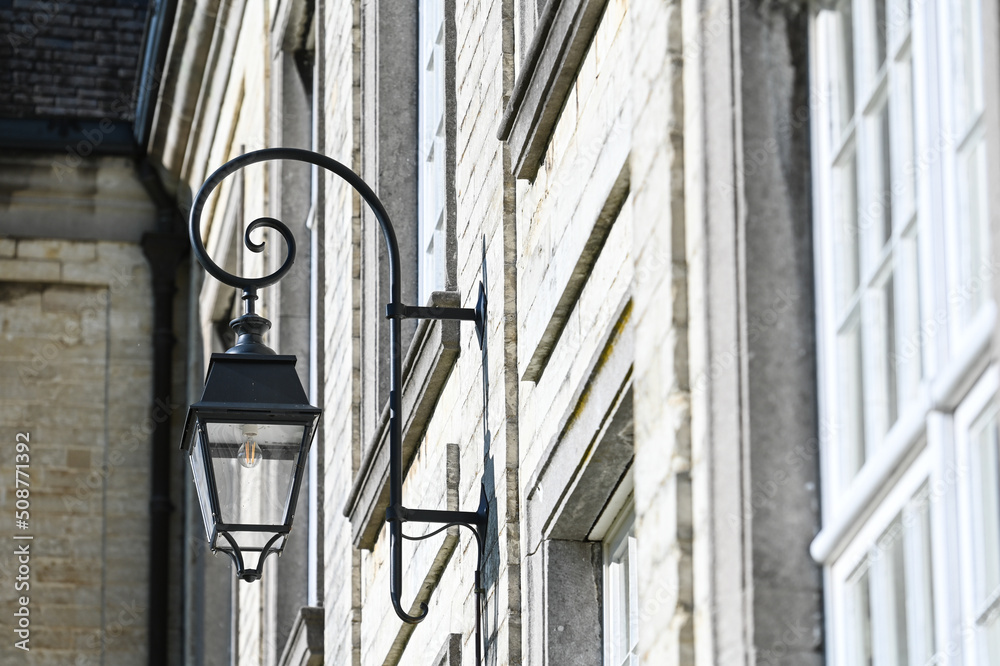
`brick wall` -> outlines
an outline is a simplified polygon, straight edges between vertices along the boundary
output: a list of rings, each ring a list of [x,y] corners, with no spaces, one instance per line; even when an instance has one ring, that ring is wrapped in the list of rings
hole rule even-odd
[[[0,101],[0,118],[50,117],[55,118],[104,118],[132,120],[136,77],[147,10],[148,0],[91,0],[87,2],[58,0],[15,0],[0,7],[0,86],[5,92]]]

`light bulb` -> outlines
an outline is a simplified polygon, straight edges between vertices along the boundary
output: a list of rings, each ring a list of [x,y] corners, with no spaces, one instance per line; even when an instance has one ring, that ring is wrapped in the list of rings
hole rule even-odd
[[[257,441],[257,426],[248,424],[242,426],[242,443],[238,451],[237,456],[240,465],[245,468],[252,468],[257,466],[261,462],[263,450]]]

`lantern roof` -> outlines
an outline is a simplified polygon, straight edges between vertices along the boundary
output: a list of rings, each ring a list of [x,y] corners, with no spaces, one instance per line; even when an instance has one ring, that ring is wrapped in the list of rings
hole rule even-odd
[[[310,405],[295,369],[296,357],[292,355],[272,355],[245,353],[214,353],[211,358],[201,401],[190,406],[186,419],[181,448],[186,451],[190,446],[197,416],[236,419],[241,414],[251,416],[257,422],[293,422],[312,421],[322,410]]]

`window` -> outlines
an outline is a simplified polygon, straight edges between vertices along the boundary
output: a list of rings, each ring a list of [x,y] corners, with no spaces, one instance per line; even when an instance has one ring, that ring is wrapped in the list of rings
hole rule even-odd
[[[909,0],[841,0],[815,14],[813,71],[819,87],[814,106],[818,288],[821,306],[820,333],[826,422],[831,424],[826,468],[828,499],[834,509],[847,499],[859,474],[884,448],[896,423],[921,406],[920,387],[934,381],[946,365],[974,344],[968,337],[990,296],[989,236],[986,216],[981,39],[978,34],[979,0],[911,4]]]
[[[604,543],[605,581],[604,595],[605,609],[605,663],[614,666],[638,665],[637,649],[639,616],[637,581],[637,569],[638,561],[634,509],[631,503],[616,518]]]
[[[457,290],[457,258],[455,168],[455,0],[422,0],[417,3],[365,3],[361,18],[362,52],[370,54],[361,57],[361,127],[365,143],[360,153],[361,173],[376,191],[394,191],[394,197],[382,199],[393,220],[402,262],[401,296],[404,302],[441,307],[461,307],[468,303]],[[387,499],[388,468],[379,463],[388,448],[388,371],[377,371],[389,362],[388,328],[379,323],[389,298],[383,239],[366,207],[361,213],[361,304],[360,354],[376,371],[360,374],[361,398],[357,412],[360,423],[359,465],[345,511],[350,520],[355,546],[365,549],[373,548],[384,520]],[[408,320],[401,325],[404,362],[402,403],[404,414],[430,415],[458,357],[460,330],[458,321],[434,320]],[[418,451],[427,420],[421,416],[403,425],[403,473]],[[399,34],[413,35],[409,48],[400,49]],[[411,148],[414,159],[399,159],[401,146]],[[400,66],[400,58],[409,58],[411,67]]]
[[[946,144],[944,167],[948,196],[945,206],[947,218],[954,221],[949,230],[949,284],[952,295],[953,335],[960,339],[962,329],[970,322],[988,297],[991,269],[990,260],[986,197],[986,176],[985,133],[983,125],[984,105],[981,18],[981,0],[950,0],[940,3],[940,20],[943,28],[942,49],[948,56],[940,74],[951,86],[942,109],[942,143]]]
[[[872,2],[841,0],[836,10],[819,16],[830,41],[828,92],[835,102],[829,108],[826,170],[831,190],[835,293],[830,310],[843,370],[838,377],[838,396],[846,424],[840,430],[842,455],[838,487],[846,489],[899,417],[922,377],[922,342],[920,332],[920,267],[918,256],[919,228],[916,201],[917,185],[913,175],[914,113],[911,21],[906,2],[887,0]]]
[[[831,0],[813,11],[812,31],[814,220],[823,485],[823,528],[813,544],[814,557],[825,565],[828,597],[827,648],[830,663],[844,666],[862,664],[1000,663],[1000,535],[1000,462],[996,411],[988,408],[997,390],[974,388],[989,364],[989,347],[997,316],[990,285],[991,266],[986,188],[988,164],[983,126],[987,101],[982,46],[982,0]]]
[[[965,572],[964,586],[963,623],[974,630],[970,651],[978,657],[978,663],[1000,663],[1000,429],[998,425],[997,388],[999,383],[997,373],[994,368],[980,380],[956,413],[956,451],[960,469],[969,469],[969,481],[959,499],[963,559],[961,569]]]
[[[924,484],[907,501],[905,492],[898,493],[904,505],[894,512],[892,506],[899,501],[891,498],[868,530],[868,539],[859,540],[858,548],[849,549],[834,571],[855,567],[844,577],[845,583],[837,583],[842,614],[838,626],[844,637],[844,652],[830,662],[847,666],[927,664],[936,653],[930,510],[931,494],[929,485]],[[909,486],[926,473],[928,460],[926,456],[902,485]],[[890,521],[879,529],[884,516]]]
[[[444,0],[421,0],[419,7],[419,71],[418,190],[418,239],[419,303],[426,304],[432,292],[446,289],[447,280],[445,250],[447,156],[445,107],[446,99]]]

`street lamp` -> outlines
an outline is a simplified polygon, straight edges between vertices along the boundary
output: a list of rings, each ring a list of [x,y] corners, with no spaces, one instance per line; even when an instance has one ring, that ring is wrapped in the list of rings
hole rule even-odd
[[[201,187],[192,205],[189,232],[194,254],[209,274],[224,283],[243,290],[245,313],[230,324],[239,336],[236,345],[224,354],[212,354],[203,398],[189,408],[182,446],[189,454],[210,548],[228,553],[236,565],[238,576],[247,582],[259,579],[265,558],[272,552],[280,552],[291,526],[306,459],[320,409],[309,405],[294,370],[295,356],[278,356],[264,344],[262,336],[271,324],[255,312],[256,289],[276,283],[290,269],[295,255],[295,241],[288,227],[274,218],[259,218],[248,225],[243,242],[250,251],[261,252],[264,246],[250,241],[250,233],[261,226],[278,230],[288,246],[287,258],[273,274],[253,279],[229,275],[209,258],[201,239],[200,218],[210,194],[227,176],[244,167],[264,161],[289,160],[312,164],[334,173],[356,190],[374,213],[387,246],[390,300],[385,309],[390,328],[390,425],[389,506],[386,512],[390,544],[390,598],[395,612],[404,622],[417,623],[427,615],[427,605],[422,603],[420,615],[410,615],[401,607],[402,545],[404,521],[463,526],[473,530],[479,547],[475,593],[482,594],[479,582],[489,504],[483,487],[477,511],[443,511],[406,508],[402,501],[401,404],[402,384],[401,319],[410,318],[474,321],[481,350],[486,342],[486,291],[481,282],[475,308],[414,307],[402,304],[400,255],[395,233],[384,206],[368,185],[345,165],[325,156],[301,149],[277,148],[256,151],[234,158],[215,171]],[[248,569],[242,556],[249,552],[260,552],[256,568]]]
[[[212,355],[202,400],[189,408],[182,445],[188,452],[208,540],[213,551],[222,551],[233,559],[239,577],[248,582],[260,579],[264,562],[268,554],[281,552],[291,527],[308,452],[320,410],[309,405],[295,371],[295,357],[229,350],[226,354]],[[258,553],[257,564],[251,569],[245,559],[249,553]]]
[[[306,461],[321,410],[310,405],[296,373],[294,356],[276,355],[262,340],[271,322],[255,313],[256,289],[275,283],[290,269],[296,255],[293,234],[279,221],[264,217],[249,224],[245,236],[248,248],[259,253],[264,245],[250,242],[250,233],[261,225],[278,229],[288,244],[288,255],[276,273],[255,280],[227,274],[208,257],[200,237],[200,213],[204,200],[199,192],[199,204],[192,210],[191,237],[195,255],[210,274],[225,283],[243,290],[244,314],[230,323],[237,336],[236,344],[224,354],[212,354],[202,399],[191,405],[187,414],[181,448],[188,453],[208,541],[213,552],[222,551],[232,558],[240,578],[248,582],[260,579],[266,556],[282,551],[291,527]],[[256,566],[250,569],[245,556],[258,553]]]

